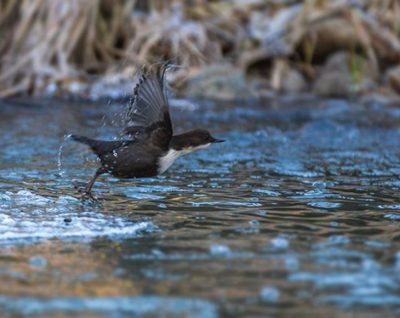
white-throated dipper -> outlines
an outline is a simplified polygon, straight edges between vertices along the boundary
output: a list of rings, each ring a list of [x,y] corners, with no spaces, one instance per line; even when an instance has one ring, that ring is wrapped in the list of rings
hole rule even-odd
[[[133,98],[129,105],[124,124],[123,139],[112,141],[97,140],[77,135],[71,135],[71,139],[88,145],[99,158],[101,163],[95,174],[86,185],[83,190],[83,195],[92,198],[91,191],[96,179],[104,173],[108,173],[119,178],[133,178],[152,177],[162,174],[172,165],[175,160],[181,156],[206,147],[213,143],[223,142],[224,140],[214,138],[207,130],[197,129],[173,136],[173,129],[169,112],[169,105],[166,92],[165,74],[168,66],[164,65],[155,69],[149,69],[140,75],[138,84],[134,87]]]

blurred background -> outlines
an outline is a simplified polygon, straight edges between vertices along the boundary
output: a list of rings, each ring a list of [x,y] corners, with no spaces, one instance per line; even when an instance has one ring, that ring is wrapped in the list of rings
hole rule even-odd
[[[168,61],[179,66],[169,78],[179,95],[228,99],[268,96],[272,93],[310,93],[322,96],[353,96],[359,94],[378,94],[388,97],[396,97],[400,92],[400,3],[396,0],[308,0],[304,1],[286,0],[192,0],[188,1],[166,0],[72,0],[68,1],[52,0],[22,1],[0,0],[0,96],[28,94],[40,96],[77,96],[95,99],[103,97],[120,97],[130,93],[135,72],[144,64]]]

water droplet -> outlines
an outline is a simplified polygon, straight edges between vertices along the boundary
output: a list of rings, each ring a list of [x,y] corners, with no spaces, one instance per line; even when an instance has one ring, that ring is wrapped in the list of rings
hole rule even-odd
[[[63,141],[60,146],[58,151],[57,162],[58,173],[60,177],[64,176],[65,172],[62,168],[62,157],[65,144],[65,142],[69,140],[70,139],[72,135],[70,134],[66,134],[68,135],[64,135]]]

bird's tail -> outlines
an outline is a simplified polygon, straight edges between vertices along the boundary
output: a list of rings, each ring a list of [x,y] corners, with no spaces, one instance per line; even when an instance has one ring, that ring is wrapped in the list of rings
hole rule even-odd
[[[114,150],[126,145],[134,141],[126,141],[122,140],[112,141],[105,141],[92,139],[84,136],[78,135],[70,135],[69,138],[75,141],[88,145],[92,150],[95,153],[101,158],[102,156],[106,154],[114,151]]]
[[[79,135],[70,135],[69,138],[73,140],[90,146],[96,142],[96,140],[83,136]]]
[[[102,144],[107,142],[104,142],[79,135],[70,135],[70,139],[84,144],[89,146],[93,152],[94,152],[99,155],[101,155],[103,151],[102,150]]]

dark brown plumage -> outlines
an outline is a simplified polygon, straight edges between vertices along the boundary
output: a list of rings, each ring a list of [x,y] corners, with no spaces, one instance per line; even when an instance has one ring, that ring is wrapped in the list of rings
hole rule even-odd
[[[95,181],[101,174],[108,173],[120,178],[132,178],[151,177],[161,174],[168,169],[175,160],[180,156],[205,147],[213,143],[224,141],[213,138],[207,130],[197,129],[178,135],[174,136],[169,111],[169,106],[166,94],[165,79],[166,66],[163,66],[154,71],[143,72],[134,90],[133,99],[129,106],[123,130],[124,139],[116,141],[103,141],[77,135],[71,135],[71,139],[88,145],[101,161],[101,165],[83,190],[85,196],[91,197],[91,190]]]

